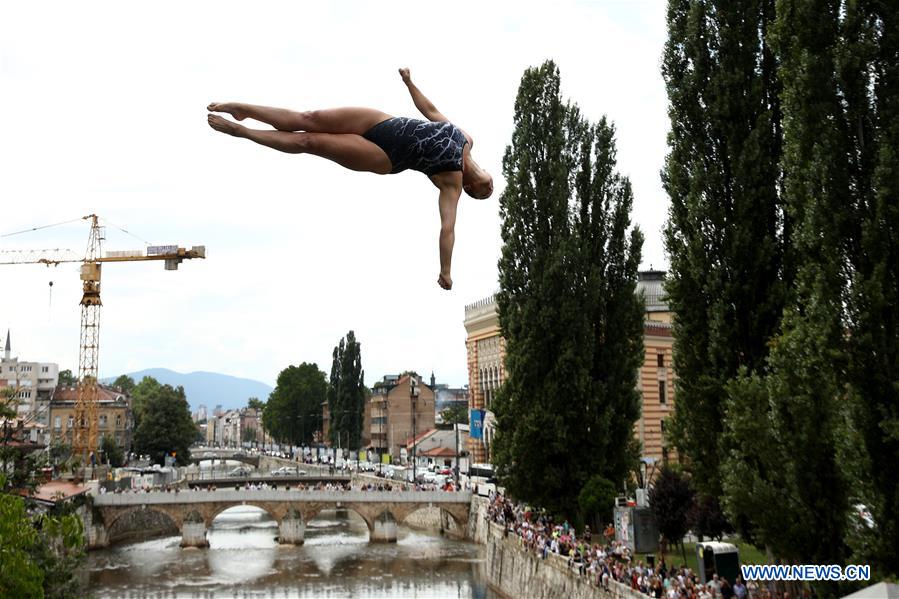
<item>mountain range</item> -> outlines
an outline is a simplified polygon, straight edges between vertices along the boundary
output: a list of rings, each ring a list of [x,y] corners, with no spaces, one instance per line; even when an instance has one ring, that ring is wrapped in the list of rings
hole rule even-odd
[[[162,368],[152,368],[126,374],[138,383],[146,376],[154,378],[162,384],[183,387],[192,411],[196,410],[201,404],[206,406],[211,414],[216,405],[221,405],[224,410],[246,407],[248,398],[255,397],[266,402],[273,388],[266,384],[255,380],[235,377],[219,373],[207,372],[194,372],[185,374]],[[102,380],[103,383],[111,384],[117,377]]]

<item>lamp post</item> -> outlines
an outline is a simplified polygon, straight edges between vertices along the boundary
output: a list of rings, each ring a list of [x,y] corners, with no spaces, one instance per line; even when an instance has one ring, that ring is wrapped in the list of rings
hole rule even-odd
[[[378,444],[379,453],[378,457],[379,461],[379,475],[383,476],[383,458],[384,446],[386,445],[386,441],[383,430],[384,422],[384,413],[385,405],[387,401],[388,393],[386,386],[382,388],[384,395],[383,399],[380,403],[379,428],[379,446]]]
[[[418,382],[414,375],[410,375],[410,397],[412,424],[412,451],[413,473],[413,484],[415,484],[417,480],[417,467],[416,444],[416,405],[420,390],[418,384]]]

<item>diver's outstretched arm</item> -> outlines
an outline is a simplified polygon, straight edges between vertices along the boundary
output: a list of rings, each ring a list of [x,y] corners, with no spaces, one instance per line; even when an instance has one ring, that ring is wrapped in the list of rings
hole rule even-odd
[[[425,117],[431,121],[449,121],[417,87],[411,80],[410,72],[408,68],[401,68],[399,71],[403,81],[406,85],[416,107]]]
[[[439,188],[439,207],[441,226],[439,237],[440,263],[440,274],[438,278],[438,285],[447,290],[452,289],[451,263],[455,237],[454,229],[458,202],[461,194],[461,177],[457,177],[458,181],[435,181]]]

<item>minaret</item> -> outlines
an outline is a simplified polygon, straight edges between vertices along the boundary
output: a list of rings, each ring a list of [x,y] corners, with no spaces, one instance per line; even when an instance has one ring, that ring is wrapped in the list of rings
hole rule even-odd
[[[11,357],[11,348],[10,333],[9,328],[7,332],[7,337],[6,341],[5,348],[4,360],[9,361]]]
[[[433,371],[432,371],[430,379],[430,385],[431,389],[434,389],[436,384],[435,376]]]

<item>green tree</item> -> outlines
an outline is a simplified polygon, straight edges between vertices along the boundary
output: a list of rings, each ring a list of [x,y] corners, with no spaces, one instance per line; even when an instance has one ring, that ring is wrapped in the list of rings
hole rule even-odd
[[[120,388],[123,392],[127,394],[131,394],[136,385],[132,377],[123,374],[116,378],[113,384],[113,386]]]
[[[694,502],[695,493],[690,481],[682,472],[664,465],[649,491],[648,497],[650,508],[655,518],[660,534],[669,544],[680,544],[683,554],[684,550],[682,541],[689,528],[689,514]]]
[[[84,539],[82,520],[73,511],[72,505],[31,512],[28,508],[28,499],[18,494],[25,489],[14,489],[17,493],[9,493],[8,480],[0,474],[0,585],[0,597],[43,597],[65,599],[82,596],[82,588],[74,574],[82,566]]]
[[[665,47],[662,70],[668,92],[671,129],[668,140],[670,150],[661,177],[671,203],[663,238],[671,263],[664,287],[674,316],[674,366],[676,374],[676,403],[670,431],[673,441],[687,461],[697,487],[716,498],[722,494],[719,472],[724,449],[719,444],[724,418],[724,387],[742,365],[752,370],[762,367],[768,352],[768,341],[776,332],[784,302],[784,290],[791,276],[785,248],[791,225],[779,198],[782,177],[780,163],[782,140],[777,59],[766,38],[775,18],[775,0],[668,0],[668,40]]]
[[[162,385],[147,391],[142,410],[142,416],[134,437],[135,452],[149,454],[155,463],[163,463],[165,456],[175,452],[178,465],[186,465],[190,459],[189,448],[194,441],[197,432],[192,419],[189,406],[182,387],[173,388],[169,385]],[[148,379],[146,377],[138,387]]]
[[[250,397],[247,403],[247,407],[255,410],[262,411],[265,409],[266,404],[262,401],[256,397]]]
[[[615,485],[611,481],[595,474],[585,484],[578,496],[578,504],[580,508],[583,522],[593,523],[594,530],[601,530],[603,522],[611,522],[616,495]]]
[[[857,487],[866,490],[853,498],[869,506],[877,525],[872,536],[859,545],[854,561],[871,563],[876,571],[899,578],[899,454],[899,317],[899,176],[899,67],[899,27],[894,6],[886,2],[847,2],[841,24],[842,41],[836,67],[846,110],[846,133],[851,138],[850,169],[852,196],[846,196],[844,207],[854,206],[853,242],[849,247],[849,261],[854,268],[847,301],[848,372],[852,390],[853,431],[857,433],[864,458],[855,478]]]
[[[241,437],[242,442],[251,443],[256,442],[257,438],[257,430],[254,428],[246,428],[242,430]]]
[[[440,412],[444,423],[453,425],[456,424],[469,424],[469,413],[466,405],[458,403],[454,403]]]
[[[839,1],[825,6],[805,0],[786,0],[779,4],[774,38],[779,52],[783,84],[785,201],[795,229],[791,242],[796,265],[795,285],[784,314],[780,335],[773,341],[765,377],[737,382],[732,389],[732,403],[765,404],[760,414],[774,433],[777,473],[761,467],[759,457],[772,458],[770,448],[761,448],[757,454],[737,446],[726,466],[743,467],[746,480],[731,479],[728,504],[779,557],[795,562],[838,563],[845,561],[850,481],[841,452],[847,438],[848,420],[845,383],[848,369],[844,307],[850,281],[845,276],[848,251],[855,238],[852,207],[846,210],[847,200],[866,193],[855,178],[864,161],[864,155],[846,150],[854,147],[851,130],[861,121],[849,116],[854,110],[837,67],[848,50],[841,36]],[[750,510],[737,509],[754,482],[783,498],[777,505],[750,505]],[[769,513],[784,509],[788,522]]]
[[[71,370],[66,369],[59,372],[58,377],[58,385],[65,387],[72,387],[76,385],[77,381],[73,374]]]
[[[142,419],[147,405],[152,397],[156,397],[160,392],[162,385],[154,378],[146,375],[133,389],[131,393],[132,401],[132,410],[135,430],[138,428]]]
[[[38,565],[30,558],[33,547],[40,541],[37,532],[26,513],[24,500],[20,497],[0,492],[0,537],[3,541],[0,563],[0,597],[43,597],[43,573]],[[0,477],[0,481],[5,487],[5,479]]]
[[[498,423],[493,459],[508,490],[517,497],[572,517],[579,513],[578,495],[590,478],[597,475],[618,483],[637,465],[632,429],[640,411],[636,376],[643,359],[642,333],[643,301],[635,292],[643,236],[636,227],[628,234],[633,197],[628,180],[617,173],[613,127],[604,118],[595,124],[589,123],[575,106],[561,100],[558,68],[550,61],[524,72],[515,105],[515,131],[502,163],[507,186],[500,199],[503,245],[500,263],[499,319],[506,345],[507,379],[493,407]]]
[[[698,494],[688,514],[689,526],[693,533],[702,541],[705,536],[720,541],[724,534],[731,533],[733,529],[722,510],[718,499],[708,495]]]
[[[361,362],[361,345],[355,338],[354,333],[351,329],[333,350],[333,359],[327,395],[329,411],[329,434],[332,445],[340,445],[340,439],[344,439],[350,449],[357,449],[361,446],[366,390],[364,383],[364,373]]]
[[[101,444],[101,451],[104,453],[107,463],[113,467],[121,467],[124,463],[124,457],[122,449],[118,445],[115,440],[111,435],[104,435]]]
[[[275,439],[295,445],[308,445],[312,443],[314,433],[322,429],[322,404],[326,401],[328,386],[325,376],[316,363],[303,363],[298,366],[289,366],[280,372],[277,381],[276,387],[270,396],[263,414],[263,426]]]

